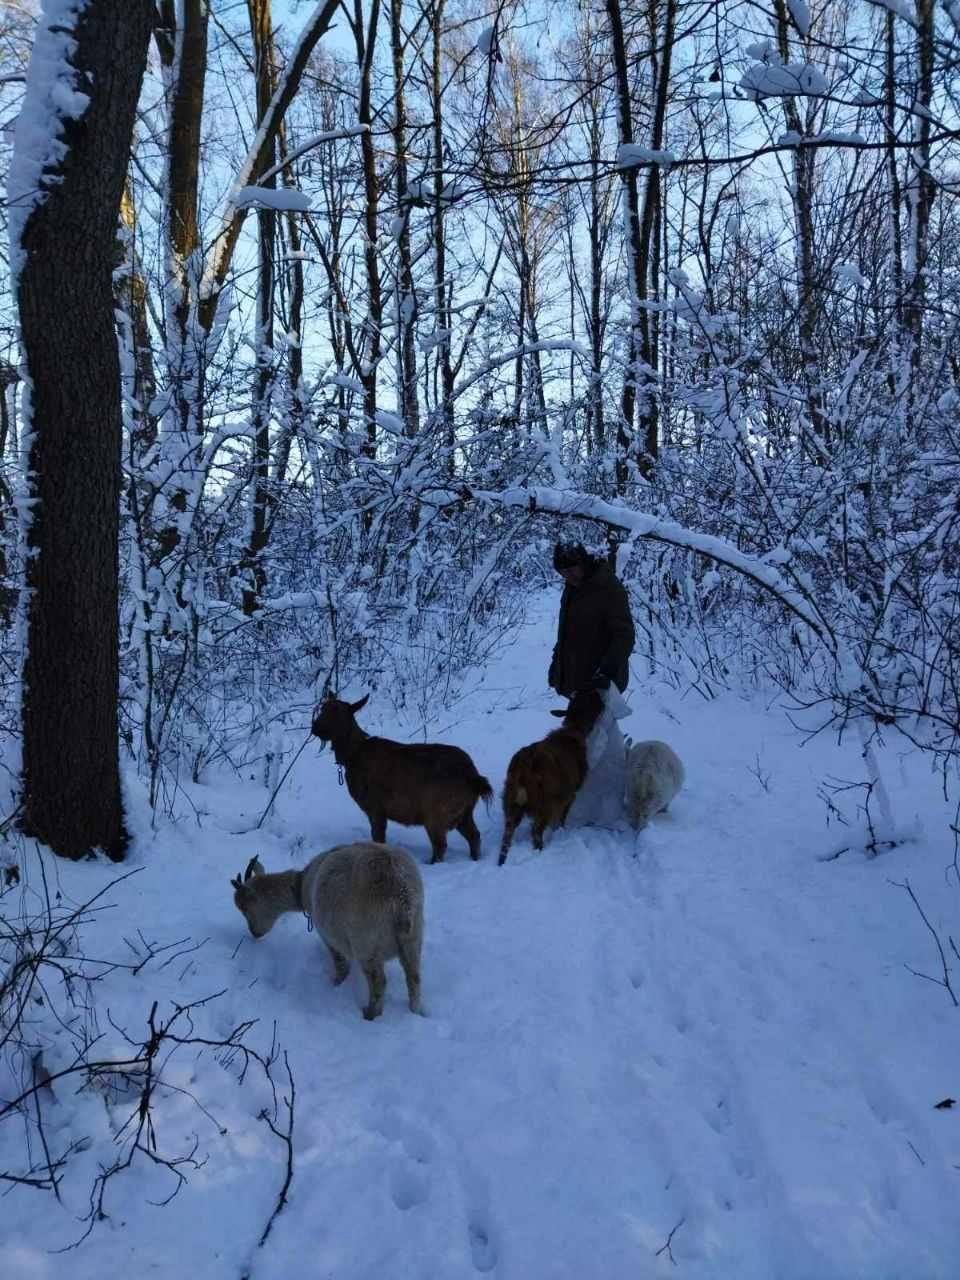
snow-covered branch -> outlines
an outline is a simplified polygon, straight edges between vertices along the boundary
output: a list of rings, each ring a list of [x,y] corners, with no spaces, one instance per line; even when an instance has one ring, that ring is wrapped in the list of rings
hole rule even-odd
[[[831,652],[836,652],[837,642],[830,625],[811,597],[792,584],[772,565],[755,556],[747,555],[724,539],[690,530],[675,522],[617,504],[589,494],[532,486],[528,488],[509,488],[499,492],[488,490],[469,490],[467,495],[479,501],[536,511],[551,512],[561,516],[584,518],[627,531],[634,536],[693,551],[741,574],[775,597],[814,632]]]

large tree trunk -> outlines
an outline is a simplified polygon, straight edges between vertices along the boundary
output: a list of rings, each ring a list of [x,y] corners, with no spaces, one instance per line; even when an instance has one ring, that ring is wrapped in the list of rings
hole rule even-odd
[[[116,228],[153,13],[151,0],[90,0],[78,15],[72,59],[78,89],[89,95],[89,104],[80,119],[63,121],[65,153],[56,171],[46,170],[41,181],[42,197],[28,216],[18,242],[24,256],[18,282],[20,327],[32,408],[29,478],[33,507],[29,518],[27,576],[29,599],[23,701],[23,827],[63,856],[78,857],[98,846],[118,860],[126,847],[118,759],[118,547],[121,429],[120,372],[113,313]]]

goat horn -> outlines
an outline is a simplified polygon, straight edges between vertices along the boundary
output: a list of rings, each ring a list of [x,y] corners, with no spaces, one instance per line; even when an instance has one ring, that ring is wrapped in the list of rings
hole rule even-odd
[[[262,867],[256,854],[248,863],[243,878],[245,882],[251,879],[255,874],[262,874]]]

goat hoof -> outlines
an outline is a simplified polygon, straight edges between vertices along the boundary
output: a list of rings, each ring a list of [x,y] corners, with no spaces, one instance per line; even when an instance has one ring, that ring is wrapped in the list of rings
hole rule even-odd
[[[363,1016],[365,1020],[372,1021],[381,1014],[382,1011],[372,1006],[367,1006],[363,1008]]]

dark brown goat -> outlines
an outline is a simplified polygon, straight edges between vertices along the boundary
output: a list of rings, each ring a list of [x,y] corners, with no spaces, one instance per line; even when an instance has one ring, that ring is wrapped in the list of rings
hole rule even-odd
[[[432,848],[431,864],[443,860],[447,845],[447,832],[455,828],[468,842],[472,860],[480,858],[480,834],[472,815],[477,799],[488,799],[493,793],[489,781],[480,775],[469,755],[457,747],[440,744],[403,744],[366,734],[355,721],[355,714],[367,703],[368,695],[352,705],[329,695],[313,718],[312,733],[332,745],[337,763],[343,765],[348,792],[369,818],[372,841],[385,843],[387,822],[425,826]]]
[[[549,733],[544,739],[522,748],[514,754],[509,764],[503,796],[505,825],[498,865],[504,865],[517,825],[529,814],[532,822],[532,841],[536,850],[542,851],[545,827],[563,825],[575,797],[587,773],[586,739],[603,710],[603,700],[594,689],[574,694],[566,711],[553,711],[552,715],[564,717],[563,726]]]

